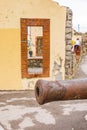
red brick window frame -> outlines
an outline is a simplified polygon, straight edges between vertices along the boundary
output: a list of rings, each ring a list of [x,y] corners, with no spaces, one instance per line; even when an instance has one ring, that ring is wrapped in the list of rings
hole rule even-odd
[[[41,77],[49,77],[50,75],[50,19],[35,19],[21,18],[21,68],[22,78],[26,78]],[[43,61],[43,73],[38,74],[34,74],[28,73],[28,65],[27,50],[27,30],[28,26],[42,26],[43,28],[43,45],[42,49]]]

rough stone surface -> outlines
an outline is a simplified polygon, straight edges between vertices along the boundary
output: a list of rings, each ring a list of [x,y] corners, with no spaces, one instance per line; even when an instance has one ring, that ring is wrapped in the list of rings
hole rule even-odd
[[[66,34],[65,32],[66,36],[65,34],[66,44],[66,51],[65,64],[65,79],[69,79],[70,78],[72,74],[71,73],[72,69],[71,71],[72,65],[72,59],[73,61],[72,57],[72,53],[71,49],[72,47],[71,43],[72,37],[72,12],[70,8],[67,8],[66,21],[66,32],[65,30]]]

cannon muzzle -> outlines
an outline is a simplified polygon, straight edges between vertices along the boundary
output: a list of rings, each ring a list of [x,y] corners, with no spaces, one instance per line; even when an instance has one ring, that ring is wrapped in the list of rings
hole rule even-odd
[[[41,105],[45,103],[51,102],[53,101],[64,100],[68,100],[83,99],[87,99],[87,78],[83,78],[85,79],[76,79],[72,80],[56,81],[50,81],[42,80],[38,80],[35,85],[35,94],[37,102]]]

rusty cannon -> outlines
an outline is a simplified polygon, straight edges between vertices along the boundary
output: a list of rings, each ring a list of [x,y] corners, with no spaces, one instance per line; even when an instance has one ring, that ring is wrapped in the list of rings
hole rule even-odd
[[[75,79],[71,80],[57,81],[50,81],[42,80],[38,80],[35,85],[35,94],[37,102],[41,105],[49,102],[61,100],[68,100],[83,99],[87,99],[87,78],[82,78],[84,79]]]

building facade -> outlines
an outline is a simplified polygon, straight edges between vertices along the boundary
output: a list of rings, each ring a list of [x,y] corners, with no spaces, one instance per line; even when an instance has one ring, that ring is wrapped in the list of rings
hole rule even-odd
[[[56,80],[65,79],[65,64],[67,67],[66,58],[66,53],[67,45],[69,45],[71,41],[71,34],[72,18],[71,13],[67,16],[67,13],[68,9],[65,7],[61,6],[57,3],[52,1],[53,0],[24,0],[26,1],[21,0],[17,1],[17,0],[14,1],[10,0],[1,0],[0,5],[0,60],[0,90],[16,90],[33,89],[36,81],[41,78],[49,80]],[[70,36],[70,37],[67,42],[68,33],[67,35],[68,32]],[[69,32],[67,30],[69,24],[70,30]],[[66,21],[68,16],[68,20],[70,21]]]

